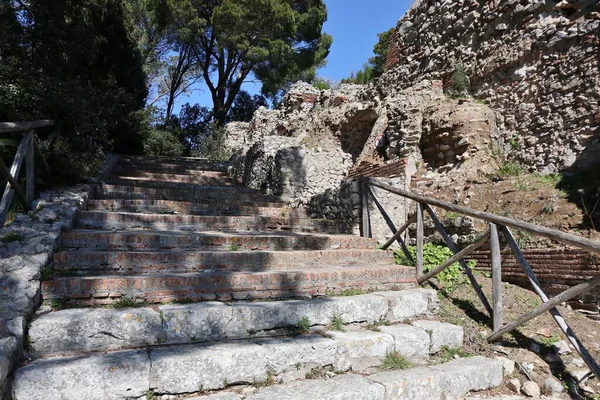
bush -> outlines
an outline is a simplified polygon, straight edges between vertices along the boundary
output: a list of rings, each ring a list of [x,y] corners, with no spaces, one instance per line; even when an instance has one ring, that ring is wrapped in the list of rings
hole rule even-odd
[[[43,151],[48,154],[47,158],[52,172],[52,179],[57,183],[70,185],[79,183],[85,181],[90,181],[96,178],[105,160],[104,152],[99,147],[94,151],[86,151],[77,148],[66,139],[60,137],[54,144],[53,148],[49,148],[50,144],[46,142],[41,144]]]
[[[185,148],[183,145],[175,135],[169,131],[153,128],[150,132],[148,136],[144,138],[143,146],[145,155],[154,156],[165,156],[178,157],[183,155]]]
[[[232,155],[230,149],[226,145],[226,132],[225,128],[221,126],[213,125],[211,132],[202,145],[201,149],[197,155],[212,161],[224,161],[229,159]]]
[[[448,259],[453,256],[453,252],[446,246],[441,246],[430,243],[425,243],[423,251],[423,268],[426,273],[436,268]],[[447,292],[452,292],[458,284],[462,283],[464,279],[460,265],[458,261],[437,275],[437,279],[440,286]],[[395,260],[396,264],[414,266],[416,261],[410,261],[401,250],[397,250],[395,254]],[[416,246],[410,246],[409,251],[414,260],[416,260]],[[470,268],[474,268],[475,262],[471,261],[468,264]]]
[[[449,92],[450,95],[456,97],[462,97],[468,94],[468,88],[469,84],[467,76],[462,65],[458,64],[455,68],[454,72],[452,76],[452,81]]]

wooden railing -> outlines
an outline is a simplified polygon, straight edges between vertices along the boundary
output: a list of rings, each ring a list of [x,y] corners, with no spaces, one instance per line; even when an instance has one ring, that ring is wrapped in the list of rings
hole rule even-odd
[[[393,187],[370,178],[361,178],[362,196],[362,211],[361,230],[364,236],[370,237],[370,220],[368,204],[369,197],[382,214],[393,235],[381,248],[387,250],[392,243],[397,242],[408,259],[413,260],[401,235],[416,221],[416,271],[418,284],[423,284],[436,276],[454,263],[459,263],[492,320],[493,332],[486,337],[487,341],[492,342],[545,312],[550,312],[556,322],[593,373],[600,379],[600,368],[576,335],[555,307],[561,303],[569,300],[600,284],[600,275],[569,289],[551,299],[546,295],[537,277],[529,264],[509,228],[515,228],[552,239],[562,243],[592,252],[600,253],[600,242],[595,241],[549,228],[438,200]],[[518,262],[526,274],[534,290],[542,301],[542,305],[508,324],[503,324],[503,306],[500,243],[500,232],[504,238]],[[482,220],[487,222],[489,227],[486,233],[473,243],[462,250],[458,249],[457,245],[451,238],[433,210],[432,206]],[[424,211],[428,214],[447,245],[455,255],[426,274],[423,270],[424,222]],[[416,212],[401,228],[397,230],[373,192],[372,186],[414,201],[416,205]],[[464,259],[474,251],[487,244],[491,247],[492,281],[492,305],[488,300],[471,269]]]
[[[45,170],[50,174],[50,168],[38,146],[34,132],[35,129],[45,127],[56,126],[55,122],[51,120],[42,120],[44,121],[24,122],[12,122],[0,123],[0,134],[20,132],[26,132],[17,149],[15,157],[10,169],[5,165],[4,161],[0,158],[0,174],[6,179],[7,183],[0,204],[0,230],[4,225],[15,193],[17,198],[26,210],[30,209],[35,196],[35,154],[38,155]],[[22,166],[24,160],[26,167],[26,176],[25,193],[21,188],[18,181]]]

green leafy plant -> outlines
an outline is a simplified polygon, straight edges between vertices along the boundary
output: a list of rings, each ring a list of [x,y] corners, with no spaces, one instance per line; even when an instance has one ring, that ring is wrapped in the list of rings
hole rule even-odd
[[[458,357],[463,358],[474,356],[472,354],[460,347],[456,348],[452,348],[444,346],[439,350],[438,355],[442,362],[447,362],[454,359]]]
[[[344,326],[343,318],[339,312],[335,312],[331,315],[330,320],[330,324],[328,325],[328,329],[332,331],[338,331],[343,332],[345,331]]]
[[[408,360],[397,352],[388,353],[379,368],[385,370],[398,370],[407,369],[413,367],[413,364]]]
[[[109,305],[110,308],[118,309],[127,308],[132,308],[139,307],[143,305],[143,303],[136,302],[135,299],[126,298],[122,298]]]
[[[298,322],[296,327],[298,332],[302,334],[306,334],[310,332],[310,322],[308,318],[309,317],[303,316]]]
[[[423,249],[423,264],[424,272],[428,272],[436,268],[448,259],[454,255],[448,247],[436,245],[431,243],[426,243]],[[437,275],[438,282],[442,289],[449,293],[453,291],[457,285],[463,282],[464,278],[459,263],[455,263]],[[395,253],[395,263],[402,265],[415,265],[414,261],[409,260],[402,251],[398,250]],[[410,246],[409,251],[414,260],[416,260],[416,246]],[[469,261],[467,265],[472,269],[475,265],[475,261]]]
[[[524,171],[522,167],[517,163],[512,162],[508,162],[503,164],[499,167],[499,168],[497,172],[498,176],[502,178],[506,177],[517,176],[521,175]]]
[[[449,93],[452,97],[463,97],[468,94],[468,90],[469,82],[463,66],[460,64],[456,64],[452,77],[452,81],[450,86]]]
[[[8,243],[23,240],[23,237],[21,233],[17,232],[10,232],[0,237],[0,241],[4,243]]]
[[[459,217],[461,215],[455,212],[447,212],[445,216],[446,219],[449,219],[454,220]]]

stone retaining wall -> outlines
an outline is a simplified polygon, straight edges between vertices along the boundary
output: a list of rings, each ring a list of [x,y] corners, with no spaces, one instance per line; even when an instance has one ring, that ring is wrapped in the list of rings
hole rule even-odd
[[[548,295],[555,295],[571,287],[581,283],[600,274],[600,255],[579,250],[569,249],[532,249],[523,251],[526,259],[542,284]],[[528,287],[529,283],[527,277],[509,249],[502,250],[502,276],[505,281]],[[476,269],[483,271],[491,271],[490,251],[475,251],[470,257],[477,262]],[[600,288],[597,287],[580,296],[580,299],[587,303],[600,303]]]
[[[398,24],[390,45],[387,71],[376,85],[389,96],[427,79],[447,81],[458,64],[463,66],[470,81],[470,94],[488,103],[494,109],[500,134],[500,145],[509,156],[532,169],[549,172],[554,172],[568,168],[589,169],[600,166],[600,3],[596,0],[561,1],[525,0],[501,0],[487,1],[461,0],[451,1],[423,0],[415,3]]]
[[[7,227],[0,230],[0,392],[1,399],[7,388],[7,379],[14,365],[23,355],[24,339],[27,322],[41,303],[40,283],[45,269],[52,259],[54,251],[60,244],[61,231],[72,228],[78,210],[85,207],[87,200],[93,189],[90,184],[66,189],[43,192],[33,204],[34,209],[27,214],[18,214],[14,222]],[[116,157],[109,156],[98,179],[101,179],[109,173],[116,161]]]

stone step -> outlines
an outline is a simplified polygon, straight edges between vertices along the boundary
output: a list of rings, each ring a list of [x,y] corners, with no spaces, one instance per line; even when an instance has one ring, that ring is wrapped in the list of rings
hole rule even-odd
[[[122,181],[145,182],[172,182],[188,184],[215,185],[232,185],[236,184],[235,180],[228,177],[227,174],[220,172],[216,172],[204,171],[200,173],[192,174],[172,174],[156,173],[141,171],[133,171],[129,172],[119,172],[111,174],[110,181]]]
[[[131,229],[142,228],[158,230],[192,231],[209,230],[230,230],[271,231],[276,230],[333,233],[344,233],[341,225],[331,220],[320,220],[304,218],[281,217],[245,216],[222,216],[168,215],[89,211],[78,211],[77,226],[94,229]]]
[[[234,182],[223,184],[220,181],[215,184],[204,184],[202,183],[196,184],[172,181],[161,181],[141,180],[133,178],[131,179],[120,180],[111,178],[98,189],[100,193],[109,193],[114,189],[117,191],[142,192],[146,189],[157,189],[179,191],[187,191],[195,193],[207,193],[230,194],[246,195],[247,194],[264,195],[262,192]]]
[[[435,290],[416,290],[382,292],[353,296],[270,302],[237,302],[229,304],[216,302],[121,309],[71,309],[47,313],[32,321],[29,330],[30,351],[37,357],[73,354],[80,352],[97,352],[164,344],[179,344],[231,339],[246,339],[269,336],[278,336],[295,333],[300,319],[305,319],[307,328],[317,330],[329,325],[333,316],[337,314],[348,329],[350,324],[371,324],[383,321],[392,324],[419,317],[431,317],[438,311],[439,304]],[[457,347],[462,345],[462,327],[436,322],[429,322],[428,335],[424,329],[413,325],[384,326],[380,328],[393,338],[413,345],[399,350],[412,360],[422,360],[431,352],[437,352],[441,346]]]
[[[186,233],[151,231],[122,231],[118,232],[108,231],[74,230],[62,233],[61,242],[61,247],[69,249],[108,250],[130,251],[135,250],[149,250],[190,249],[203,250],[214,249],[237,250],[316,250],[339,249],[375,249],[377,245],[376,239],[369,239],[351,235],[333,235],[269,232],[251,234],[247,232],[218,232]]]
[[[292,208],[283,203],[275,202],[257,202],[241,199],[237,200],[225,199],[212,198],[208,199],[200,199],[196,202],[175,201],[167,200],[132,199],[110,199],[98,200],[92,199],[88,201],[88,210],[95,211],[114,211],[137,212],[152,214],[172,214],[176,213],[180,214],[199,215],[252,215],[275,216],[292,216],[303,217],[309,215],[302,209]]]
[[[340,268],[312,268],[301,270],[242,272],[210,271],[199,273],[172,273],[137,275],[65,276],[42,282],[42,295],[44,299],[62,299],[72,305],[102,305],[111,304],[123,298],[134,299],[139,302],[160,303],[175,301],[205,301],[216,300],[220,301],[291,298],[317,295],[321,296],[344,290],[361,290],[365,291],[406,289],[416,287],[414,268],[386,263],[382,265],[374,264],[351,266]]]
[[[45,399],[80,400],[105,400],[139,398],[147,394],[174,395],[204,394],[208,391],[224,389],[234,385],[247,384],[262,388],[245,398],[255,400],[270,399],[332,399],[388,400],[395,399],[437,399],[460,398],[471,391],[488,389],[500,385],[503,380],[501,361],[478,357],[459,359],[443,364],[366,375],[346,374],[327,380],[319,379],[303,380],[321,369],[328,368],[339,373],[364,370],[366,366],[379,364],[393,349],[405,346],[388,335],[376,332],[348,332],[334,334],[330,337],[306,336],[287,338],[175,346],[114,352],[100,355],[50,358],[37,360],[17,370],[13,387],[13,400]],[[272,385],[278,382],[288,382],[281,385]]]
[[[178,250],[171,250],[115,252],[111,250],[105,251],[73,250],[54,253],[54,270],[60,273],[94,274],[105,273],[116,275],[154,274],[159,273],[186,273],[212,271],[224,271],[239,272],[282,270],[301,270],[313,268],[344,267],[388,262],[392,264],[393,258],[391,253],[374,249],[361,249],[274,251],[232,251],[226,250],[192,251]]]
[[[206,172],[214,172],[227,173],[227,165],[201,165],[197,167],[192,165],[170,164],[151,164],[117,163],[111,171],[114,174],[123,173],[127,174],[133,171],[164,174],[183,174],[181,175],[190,174],[200,174]]]
[[[223,186],[205,185],[190,189],[158,188],[124,185],[103,184],[96,190],[94,198],[99,199],[140,199],[181,201],[194,202],[221,201],[225,200],[234,201],[239,200],[247,202],[256,202],[260,203],[271,202],[278,202],[278,199],[274,196],[264,194],[252,189],[245,188],[237,186]]]
[[[117,162],[117,166],[180,166],[195,169],[215,170],[220,169],[225,171],[229,165],[229,163],[225,161],[210,161],[206,159],[199,158],[181,157],[174,158],[172,157],[158,157],[136,156],[120,156]]]

